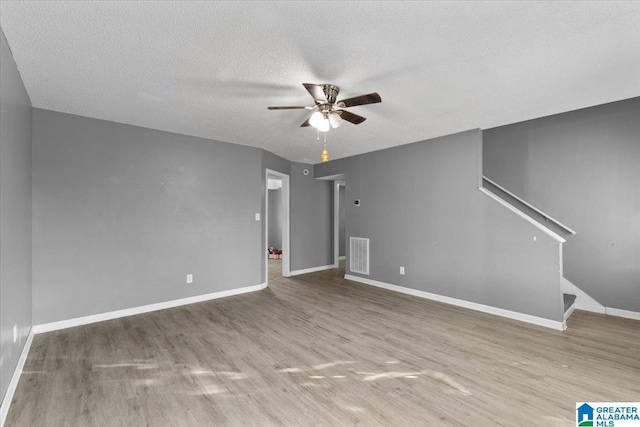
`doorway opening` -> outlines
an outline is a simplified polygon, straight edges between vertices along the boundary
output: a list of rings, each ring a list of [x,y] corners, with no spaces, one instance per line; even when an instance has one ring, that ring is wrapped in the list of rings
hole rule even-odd
[[[345,218],[346,206],[345,202],[346,198],[346,184],[344,180],[336,180],[334,183],[334,246],[334,268],[340,268],[340,261],[344,261],[346,257]]]
[[[265,240],[264,256],[265,260],[265,283],[280,276],[290,277],[290,221],[289,208],[290,204],[289,195],[289,175],[266,169],[265,176],[265,218],[264,222]]]

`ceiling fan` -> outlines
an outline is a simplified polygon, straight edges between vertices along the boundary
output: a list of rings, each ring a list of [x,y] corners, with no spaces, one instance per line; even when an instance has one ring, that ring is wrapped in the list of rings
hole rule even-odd
[[[315,102],[315,106],[269,106],[268,110],[297,109],[318,110],[311,115],[300,127],[312,126],[323,132],[327,132],[331,127],[336,128],[340,126],[343,120],[350,122],[357,125],[366,120],[366,118],[343,109],[345,108],[382,102],[379,94],[374,92],[369,94],[354,97],[337,101],[337,97],[340,90],[337,86],[330,84],[318,84],[302,83],[313,98]]]

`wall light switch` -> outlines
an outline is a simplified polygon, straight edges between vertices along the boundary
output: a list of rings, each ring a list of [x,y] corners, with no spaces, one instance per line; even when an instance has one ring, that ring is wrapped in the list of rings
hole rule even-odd
[[[405,274],[405,268],[402,266],[400,266],[400,274],[403,275]]]
[[[260,213],[255,213],[255,221],[260,221]]]
[[[189,284],[193,283],[193,274],[187,274],[186,281],[187,284]]]

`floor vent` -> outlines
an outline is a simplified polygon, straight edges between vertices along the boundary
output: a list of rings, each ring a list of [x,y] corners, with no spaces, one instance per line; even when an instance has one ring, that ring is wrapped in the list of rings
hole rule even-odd
[[[369,239],[367,238],[350,237],[350,252],[349,256],[350,262],[350,271],[354,273],[358,273],[366,275],[369,275]]]

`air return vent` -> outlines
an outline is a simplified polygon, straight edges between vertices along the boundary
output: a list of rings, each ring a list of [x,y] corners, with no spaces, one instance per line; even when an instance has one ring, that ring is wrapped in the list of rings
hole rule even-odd
[[[369,275],[369,238],[350,237],[350,251],[349,255],[350,259],[350,272]]]

